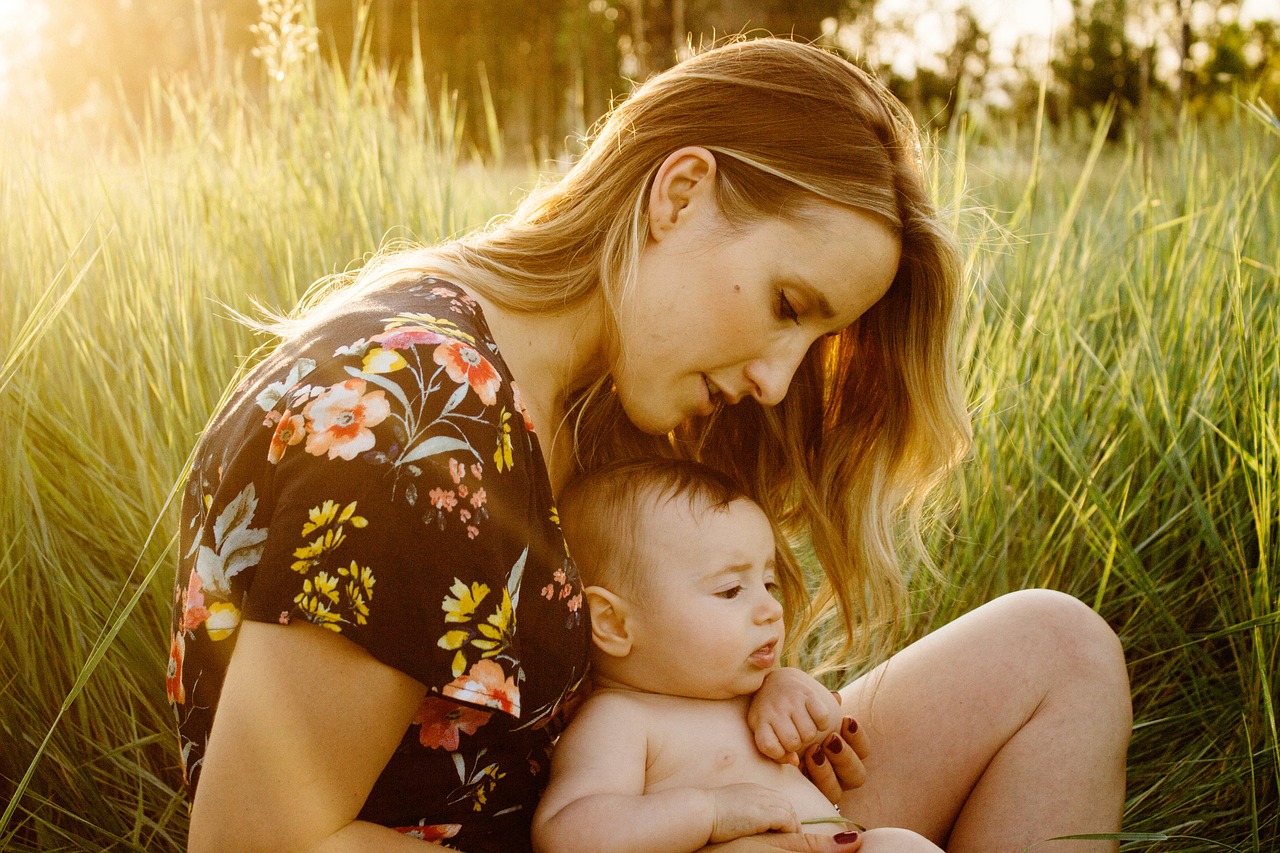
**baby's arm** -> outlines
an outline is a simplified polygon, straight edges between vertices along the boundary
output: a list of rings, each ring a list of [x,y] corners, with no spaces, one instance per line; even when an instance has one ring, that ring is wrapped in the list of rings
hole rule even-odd
[[[710,789],[676,788],[645,794],[645,777],[648,748],[647,723],[644,708],[625,697],[605,693],[591,697],[559,740],[553,756],[551,781],[535,813],[533,824],[534,849],[542,853],[694,853],[708,844],[774,830],[799,832],[799,823],[789,802],[763,786],[744,783]]]

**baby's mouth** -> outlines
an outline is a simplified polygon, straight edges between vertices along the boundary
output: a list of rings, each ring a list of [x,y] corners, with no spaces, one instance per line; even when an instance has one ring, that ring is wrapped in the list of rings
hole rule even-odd
[[[773,640],[759,648],[750,655],[749,659],[752,663],[761,668],[766,669],[772,668],[777,662],[778,656],[778,640]]]

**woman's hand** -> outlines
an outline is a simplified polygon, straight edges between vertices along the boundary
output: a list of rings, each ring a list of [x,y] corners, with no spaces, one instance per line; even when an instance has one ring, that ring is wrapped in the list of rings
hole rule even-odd
[[[780,763],[800,764],[798,755],[822,740],[837,728],[840,718],[840,697],[799,668],[780,668],[768,673],[759,689],[752,698],[747,717],[758,750],[767,757]]]
[[[699,853],[777,853],[781,851],[793,851],[797,853],[853,853],[861,848],[861,837],[857,831],[849,831],[834,836],[796,833],[770,833],[740,838],[723,844],[712,844],[703,848]]]
[[[861,786],[866,781],[866,769],[863,762],[869,752],[869,743],[866,733],[852,717],[844,717],[838,730],[807,750],[801,768],[810,781],[834,804],[840,805],[845,793]]]

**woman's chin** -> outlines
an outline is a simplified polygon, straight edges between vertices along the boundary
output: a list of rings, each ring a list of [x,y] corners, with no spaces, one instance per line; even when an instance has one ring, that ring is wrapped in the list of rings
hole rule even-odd
[[[631,424],[645,434],[656,436],[666,435],[684,423],[688,416],[678,413],[641,409],[634,407],[629,407],[624,400],[623,410]]]

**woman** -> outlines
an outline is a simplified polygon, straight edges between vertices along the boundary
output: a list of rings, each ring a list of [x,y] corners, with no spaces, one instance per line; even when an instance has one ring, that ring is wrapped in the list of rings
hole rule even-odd
[[[700,458],[740,479],[785,532],[812,545],[824,580],[810,601],[800,563],[789,559],[779,572],[794,637],[821,632],[829,665],[891,644],[905,592],[896,533],[918,554],[922,501],[967,450],[969,433],[952,357],[960,272],[954,244],[928,201],[912,124],[898,102],[849,63],[811,46],[765,39],[710,50],[651,80],[613,113],[570,174],[530,196],[508,221],[450,244],[389,255],[276,330],[285,341],[239,388],[204,436],[185,496],[169,679],[192,796],[191,849],[422,849],[422,839],[469,851],[522,850],[551,744],[583,675],[587,636],[578,582],[556,521],[552,496],[574,471],[625,453],[675,453]],[[1128,684],[1116,637],[1087,607],[1043,590],[1004,597],[931,635],[840,692],[844,711],[862,722],[872,746],[863,774],[845,774],[869,825],[905,826],[955,850],[1015,850],[1054,834],[1115,830],[1119,822],[1129,724]],[[817,837],[790,835],[735,840],[724,851],[854,849]],[[789,669],[765,685],[785,693]]]

